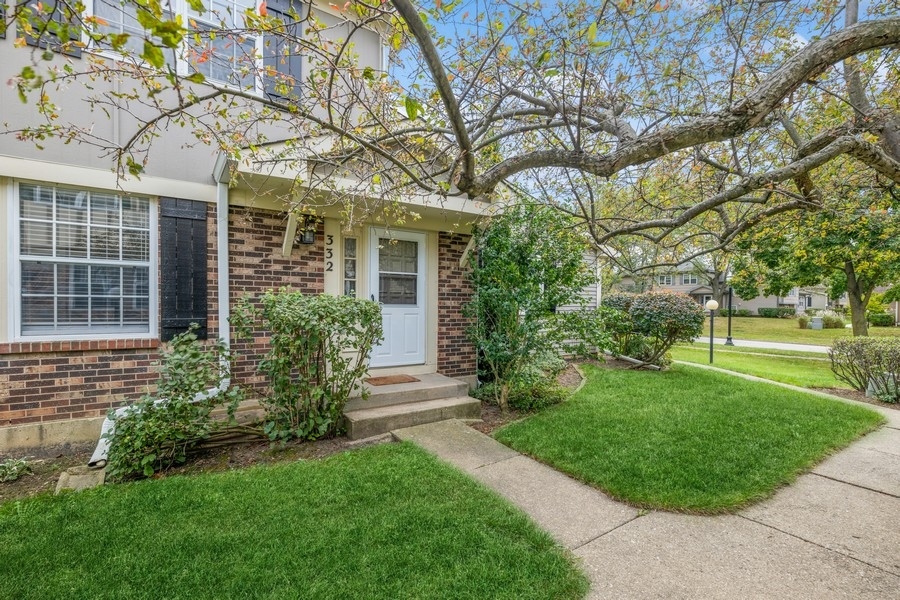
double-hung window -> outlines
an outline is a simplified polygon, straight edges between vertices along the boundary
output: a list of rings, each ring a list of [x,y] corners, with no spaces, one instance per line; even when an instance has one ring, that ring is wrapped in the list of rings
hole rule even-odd
[[[673,277],[670,273],[666,275],[657,275],[657,283],[660,285],[665,285],[669,286],[673,285]]]
[[[194,26],[194,33],[191,37],[188,50],[188,61],[190,68],[202,74],[209,80],[247,89],[255,87],[255,65],[257,49],[257,38],[247,35],[244,29],[244,11],[255,9],[255,0],[205,0],[204,5],[207,9],[201,13],[188,9],[189,22]]]
[[[698,276],[694,273],[685,273],[681,275],[682,279],[682,285],[696,285],[698,282]]]
[[[152,205],[150,199],[69,188],[19,183],[16,207],[19,226],[17,249],[17,312],[16,333],[20,336],[80,336],[151,333],[151,299],[156,290],[155,275],[151,274],[153,231]]]
[[[93,0],[93,14],[98,18],[97,27],[99,31],[107,36],[115,36],[127,34],[127,39],[125,39],[122,48],[138,57],[142,51],[146,34],[137,17],[137,10],[148,10],[139,6],[135,3],[124,0]],[[162,50],[167,65],[174,66],[174,54],[171,49],[166,48]],[[168,11],[164,11],[163,19],[172,19],[172,13]],[[111,45],[108,38],[102,46],[109,48]]]

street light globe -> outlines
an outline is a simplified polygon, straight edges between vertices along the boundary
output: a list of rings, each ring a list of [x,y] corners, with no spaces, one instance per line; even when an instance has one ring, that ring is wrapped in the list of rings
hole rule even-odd
[[[710,300],[705,303],[706,310],[714,311],[718,309],[719,305],[717,301],[713,299]]]

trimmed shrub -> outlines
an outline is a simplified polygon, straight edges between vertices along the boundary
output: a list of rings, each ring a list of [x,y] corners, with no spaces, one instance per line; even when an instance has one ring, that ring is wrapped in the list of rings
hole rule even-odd
[[[734,314],[734,316],[741,317],[748,317],[752,316],[752,311],[749,309],[735,309]]]
[[[867,315],[867,320],[872,326],[879,327],[890,327],[895,325],[895,321],[894,316],[888,313],[873,313]]]
[[[803,316],[798,317],[798,324],[800,329],[807,329],[811,318],[805,315],[801,315]]]
[[[789,318],[796,315],[796,311],[794,308],[786,307],[780,307],[774,308],[771,307],[767,308],[759,308],[758,313],[761,317],[770,318]]]
[[[836,377],[859,391],[866,391],[871,388],[874,396],[883,401],[894,403],[900,401],[900,338],[880,338],[856,337],[836,340],[829,352],[833,371]]]
[[[650,292],[634,297],[629,312],[635,332],[644,337],[647,346],[643,354],[634,357],[649,363],[661,365],[666,363],[666,353],[676,343],[682,341],[689,342],[702,333],[705,316],[705,310],[687,295],[667,292]]]
[[[637,296],[636,294],[626,293],[611,293],[603,296],[601,303],[602,306],[612,308],[627,313],[630,308],[632,303]]]
[[[649,348],[646,338],[635,330],[635,326],[629,313],[624,310],[603,305],[597,311],[610,338],[609,350],[613,355],[638,358],[647,354]],[[628,307],[632,303],[633,295],[628,302]]]
[[[826,314],[822,316],[824,329],[841,329],[845,327],[845,323],[840,316]]]
[[[255,304],[245,297],[236,308],[231,319],[241,337],[250,337],[253,330],[260,329],[269,334],[269,351],[257,368],[268,377],[270,393],[260,401],[266,412],[264,431],[271,440],[314,439],[338,433],[342,423],[343,409],[353,391],[359,388],[364,398],[367,391],[359,384],[368,367],[368,359],[374,345],[382,336],[381,309],[376,302],[344,296],[322,295],[305,295],[299,292],[283,289],[276,292],[269,290]]]

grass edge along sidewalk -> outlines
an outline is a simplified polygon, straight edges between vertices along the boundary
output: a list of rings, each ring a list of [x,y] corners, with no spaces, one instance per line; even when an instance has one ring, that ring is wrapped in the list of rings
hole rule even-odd
[[[584,368],[589,382],[568,402],[509,425],[494,434],[500,442],[604,491],[614,498],[639,507],[702,514],[729,513],[770,496],[778,487],[789,483],[830,454],[885,423],[883,416],[866,408],[681,364],[664,373],[611,369],[588,365]]]
[[[0,580],[0,598],[86,598],[109,597],[148,598],[415,598],[438,597],[475,598],[582,598],[589,584],[567,553],[517,509],[467,476],[410,444],[384,444],[323,459],[189,477],[182,476],[110,486],[77,494],[39,498],[0,505],[0,561],[6,574]]]
[[[795,352],[782,352],[777,355],[768,355],[766,349],[754,349],[754,352],[738,350],[716,346],[714,350],[714,358],[713,365],[728,370],[807,388],[840,388],[851,389],[849,385],[837,379],[831,370],[831,363],[826,355]],[[709,363],[709,344],[695,343],[691,345],[679,345],[672,348],[671,353],[673,359],[705,365]]]

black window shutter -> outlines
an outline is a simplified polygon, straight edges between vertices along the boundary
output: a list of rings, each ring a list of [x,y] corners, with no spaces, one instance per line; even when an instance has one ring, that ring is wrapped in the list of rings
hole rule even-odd
[[[21,32],[28,45],[46,48],[74,57],[80,57],[82,52],[81,47],[73,42],[80,42],[81,32],[76,24],[78,17],[74,15],[70,18],[65,16],[66,4],[52,0],[41,2],[37,0],[26,0],[25,4],[31,9],[30,19],[32,28],[40,35],[37,39],[31,35]],[[66,44],[61,40],[58,29],[64,31]],[[52,6],[52,10],[48,11],[45,7],[42,11],[37,8],[38,3],[43,7]],[[50,25],[55,22],[55,26]]]
[[[287,99],[299,97],[299,83],[301,79],[302,54],[298,45],[289,41],[301,37],[301,26],[298,21],[302,7],[301,2],[294,0],[272,0],[266,4],[270,16],[278,18],[285,23],[286,36],[275,34],[267,36],[264,40],[263,56],[265,73],[272,71],[277,72],[277,76],[264,75],[264,88],[267,95],[275,99]],[[291,85],[292,81],[297,83]]]
[[[4,39],[6,36],[6,7],[5,0],[0,0],[0,39]]]
[[[160,202],[161,219],[160,223],[161,251],[160,265],[161,273],[161,326],[160,337],[162,341],[169,341],[175,336],[188,330],[192,322],[200,326],[195,332],[199,339],[207,339],[208,296],[207,291],[207,205],[203,202],[169,198],[162,198]]]

